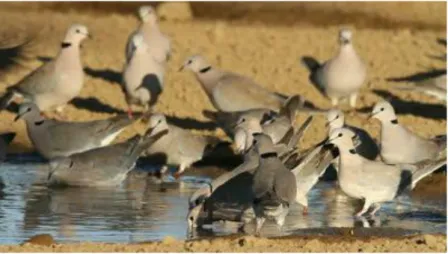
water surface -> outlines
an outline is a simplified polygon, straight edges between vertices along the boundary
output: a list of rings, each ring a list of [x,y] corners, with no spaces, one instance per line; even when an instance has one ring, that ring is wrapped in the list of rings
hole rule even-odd
[[[0,191],[0,244],[9,244],[20,243],[33,235],[47,233],[53,235],[57,241],[66,242],[92,241],[111,242],[133,242],[153,240],[160,240],[167,236],[183,239],[187,238],[187,228],[186,217],[189,195],[210,178],[206,176],[184,176],[181,181],[159,185],[145,172],[135,170],[121,186],[113,188],[65,188],[55,189],[46,187],[47,165],[39,163],[5,163],[0,166],[0,175],[5,185]],[[399,228],[434,233],[446,233],[446,197],[422,198],[406,195],[401,197],[396,201],[384,205],[376,219],[363,221],[355,220],[352,215],[360,204],[348,198],[339,191],[335,183],[321,182],[309,193],[309,215],[302,216],[302,208],[298,205],[293,205],[283,230],[279,232],[274,223],[266,223],[263,233],[267,235],[302,234],[316,234],[315,229],[333,227],[354,227]],[[209,230],[197,230],[195,237],[213,234],[219,235],[237,232],[232,223],[216,223],[208,226]]]

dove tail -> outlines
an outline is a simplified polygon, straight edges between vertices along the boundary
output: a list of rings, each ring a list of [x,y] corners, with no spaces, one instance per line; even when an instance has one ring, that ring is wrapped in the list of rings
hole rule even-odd
[[[321,67],[321,64],[314,58],[309,56],[305,56],[301,58],[301,60],[302,64],[312,73],[314,72]]]
[[[11,90],[3,94],[1,98],[0,99],[0,111],[1,111],[7,108],[11,102],[14,98],[15,94],[13,90],[12,92]]]
[[[420,180],[431,174],[435,171],[442,167],[442,166],[446,165],[446,158],[442,158],[444,159],[437,160],[436,162],[421,169],[416,171],[412,176],[412,180],[411,189],[413,189]]]
[[[15,137],[16,135],[16,133],[12,132],[8,132],[6,133],[0,134],[0,138],[7,144],[10,144]]]

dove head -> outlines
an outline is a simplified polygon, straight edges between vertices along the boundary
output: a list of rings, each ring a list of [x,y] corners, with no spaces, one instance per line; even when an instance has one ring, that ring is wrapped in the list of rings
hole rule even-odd
[[[44,120],[37,105],[33,103],[22,103],[19,107],[19,108],[15,121],[20,120],[18,119],[23,119],[28,122],[33,122],[37,123],[42,121]]]
[[[326,125],[329,126],[329,131],[339,128],[342,128],[344,124],[344,115],[341,110],[336,109],[332,109],[328,111],[326,118],[327,122]]]
[[[392,106],[389,102],[385,101],[380,101],[373,107],[372,112],[370,117],[373,118],[377,119],[382,123],[388,123],[386,122],[396,123],[397,120],[394,108]]]
[[[195,73],[204,73],[211,69],[211,65],[208,62],[203,56],[199,55],[193,55],[187,59],[181,67],[180,70],[186,69],[190,70]]]
[[[88,30],[86,26],[79,24],[74,24],[69,27],[66,33],[63,43],[68,45],[72,44],[79,45],[85,38],[90,37],[89,31]]]
[[[166,119],[166,118],[163,114],[158,113],[151,115],[151,117],[149,119],[149,128],[151,132],[152,135],[154,135],[164,130],[166,130],[168,129],[168,125]]]
[[[353,138],[357,137],[356,136],[354,132],[347,128],[338,128],[331,131],[328,139],[327,144],[332,144],[338,147],[339,150],[344,150],[344,149],[348,150],[352,150],[354,149]]]
[[[339,33],[339,43],[342,45],[350,44],[352,40],[352,33],[349,29],[343,28],[345,29],[341,29]]]
[[[253,141],[253,145],[255,149],[256,152],[261,156],[268,154],[276,154],[276,151],[272,140],[268,135],[261,133],[256,133],[252,134],[254,140]]]
[[[153,7],[151,6],[141,6],[138,11],[138,14],[140,19],[143,23],[147,23],[154,24],[157,22],[157,16],[155,11]]]

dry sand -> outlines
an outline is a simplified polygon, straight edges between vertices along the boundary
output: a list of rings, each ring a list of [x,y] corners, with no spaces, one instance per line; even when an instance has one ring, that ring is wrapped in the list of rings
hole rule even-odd
[[[446,38],[446,3],[357,3],[283,4],[270,13],[264,4],[249,5],[245,4],[194,4],[192,10],[186,11],[184,6],[163,6],[164,18],[161,22],[161,28],[172,38],[173,54],[168,66],[165,89],[155,109],[171,116],[179,124],[196,132],[208,132],[224,138],[224,133],[219,130],[209,130],[209,125],[201,114],[202,109],[212,109],[211,104],[191,73],[176,71],[186,57],[200,52],[218,66],[250,76],[272,90],[288,94],[300,93],[320,108],[330,108],[330,103],[308,81],[308,73],[299,63],[299,57],[306,54],[325,61],[336,52],[337,31],[343,25],[354,29],[354,45],[369,67],[368,79],[358,101],[358,109],[366,109],[382,98],[390,98],[398,108],[399,121],[415,132],[425,137],[446,133],[446,107],[434,98],[413,92],[401,92],[391,89],[395,84],[385,81],[385,78],[405,76],[435,68],[446,68],[446,62],[429,57],[429,55],[444,55],[446,48],[435,41],[439,38]],[[10,38],[24,38],[28,32],[38,35],[37,43],[33,43],[29,55],[33,60],[23,62],[23,67],[1,75],[0,90],[18,81],[28,72],[42,63],[36,57],[51,57],[56,54],[65,29],[73,22],[83,23],[89,27],[95,39],[84,43],[82,57],[87,73],[84,88],[79,98],[64,110],[66,118],[73,121],[106,118],[125,109],[125,99],[119,87],[120,74],[124,61],[124,48],[127,36],[138,24],[137,19],[129,11],[135,8],[136,3],[107,5],[90,3],[83,6],[53,3],[0,3],[0,20],[3,29],[18,29],[22,32],[1,31],[0,35]],[[324,239],[308,240],[304,238],[277,240],[258,239],[245,237],[241,248],[239,239],[222,238],[192,242],[167,241],[142,245],[109,245],[103,244],[59,245],[43,249],[27,245],[23,247],[0,247],[0,251],[201,251],[423,251],[445,251],[446,236],[420,236],[400,240],[387,238],[370,240],[366,242],[348,237],[328,242]],[[32,152],[23,121],[13,122],[14,114],[7,111],[0,113],[0,131],[14,131],[18,133],[10,152]],[[323,116],[318,116],[313,123],[302,143],[302,147],[309,147],[326,136]],[[379,122],[367,121],[366,114],[351,111],[346,118],[349,124],[361,126],[377,137],[379,133]],[[446,176],[439,174],[435,179],[426,181],[429,189],[446,194]],[[144,129],[143,124],[137,124],[120,135],[120,141]],[[324,11],[323,19],[317,19],[318,11]],[[210,12],[204,10],[210,6],[214,7]],[[298,117],[302,120],[307,116],[302,114]],[[172,19],[180,16],[182,21]]]

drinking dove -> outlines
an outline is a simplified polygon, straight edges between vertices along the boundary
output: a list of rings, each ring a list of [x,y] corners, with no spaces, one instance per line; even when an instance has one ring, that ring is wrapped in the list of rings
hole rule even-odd
[[[350,197],[364,200],[363,208],[355,216],[361,216],[367,212],[371,207],[370,215],[374,215],[380,208],[380,204],[383,202],[391,201],[405,190],[411,189],[415,186],[417,182],[437,169],[446,163],[446,155],[442,156],[436,160],[423,162],[414,165],[410,164],[405,164],[389,165],[379,161],[372,161],[364,158],[356,153],[352,140],[355,135],[351,130],[344,128],[332,130],[328,142],[338,147],[340,155],[340,166],[338,174],[338,179],[341,189]]]
[[[439,155],[446,152],[446,135],[444,135],[440,138],[429,139],[425,139],[413,133],[398,122],[394,109],[390,103],[386,101],[379,101],[374,107],[372,111],[371,117],[379,120],[381,124],[380,147],[381,147],[380,154],[383,161],[389,164],[400,164],[407,163],[411,164],[426,160],[432,160],[438,158]]]
[[[44,157],[49,159],[61,156],[65,157],[73,154],[83,152],[95,148],[109,145],[121,132],[126,127],[133,123],[135,120],[129,119],[125,114],[107,119],[82,122],[68,122],[49,119],[45,119],[40,113],[36,105],[31,103],[25,103],[20,105],[16,120],[21,119],[25,119],[28,135],[36,150]]]
[[[163,90],[163,86],[165,67],[163,63],[159,63],[153,56],[144,39],[143,35],[137,34],[132,37],[135,48],[133,55],[125,66],[123,72],[123,76],[122,87],[125,94],[127,105],[128,103],[128,113],[131,118],[132,114],[131,105],[137,105],[144,106],[146,111],[150,107],[154,106]]]
[[[190,57],[185,61],[180,70],[187,69],[191,70],[195,75],[213,105],[217,110],[226,112],[243,111],[253,109],[269,109],[278,112],[287,99],[287,97],[271,91],[258,84],[253,80],[239,74],[225,71],[212,67],[210,63],[201,55],[195,55]],[[320,114],[323,110],[302,107],[302,110]]]
[[[7,88],[6,92],[0,100],[0,109],[6,108],[15,97],[23,98],[24,102],[32,102],[36,104],[41,111],[56,109],[58,112],[62,112],[64,105],[78,95],[82,89],[84,76],[83,68],[80,58],[80,44],[90,34],[84,25],[75,24],[70,26],[61,45],[61,49],[56,57],[32,72],[15,85]]]
[[[169,59],[171,50],[171,43],[169,38],[161,32],[159,28],[157,16],[155,11],[153,7],[149,6],[141,6],[138,11],[138,13],[141,23],[137,30],[132,33],[129,37],[126,46],[126,50],[125,54],[127,63],[130,61],[133,55],[136,45],[134,44],[135,40],[132,38],[136,35],[143,36],[144,40],[147,45],[151,50],[151,54],[158,63],[163,64]]]
[[[352,44],[352,32],[346,28],[339,31],[339,51],[335,57],[322,64],[321,64],[315,59],[308,56],[302,57],[302,62],[310,72],[310,80],[318,89],[330,99],[333,106],[338,106],[340,98],[341,99],[349,97],[349,103],[351,107],[355,107],[358,93],[366,78],[366,67],[362,60],[355,50]]]
[[[136,161],[145,148],[155,142],[168,132],[166,130],[150,136],[148,132],[144,136],[136,135],[124,142],[94,149],[84,152],[72,155],[69,157],[58,157],[50,161],[50,172],[48,178],[49,185],[91,186],[112,186],[120,184],[126,177],[128,172],[132,170],[135,166]]]
[[[167,122],[166,118],[163,114],[155,113],[150,116],[149,121],[149,129],[154,135],[164,130],[168,130],[168,134],[161,138],[147,149],[144,154],[147,155],[163,154],[166,158],[166,163],[161,172],[166,172],[168,166],[177,166],[178,169],[175,175],[177,178],[187,168],[191,166],[194,163],[200,160],[215,148],[220,142],[219,138],[208,136],[196,135],[187,130],[182,129]]]
[[[356,135],[355,142],[355,149],[358,154],[366,158],[371,160],[375,160],[379,154],[379,150],[378,146],[376,142],[369,134],[369,133],[362,129],[357,127],[345,124],[345,119],[344,115],[342,111],[338,109],[333,109],[328,111],[327,118],[327,126],[329,126],[329,130],[328,133],[331,133],[332,130],[344,127],[349,129],[353,131]]]
[[[295,201],[297,188],[294,174],[287,169],[282,163],[275,152],[272,141],[267,135],[261,134],[255,136],[254,142],[255,150],[259,156],[259,165],[254,174],[252,189],[254,194],[253,207],[256,218],[256,225],[255,234],[259,235],[266,218],[273,218],[279,227],[283,226],[286,217],[289,211],[289,206]]]

